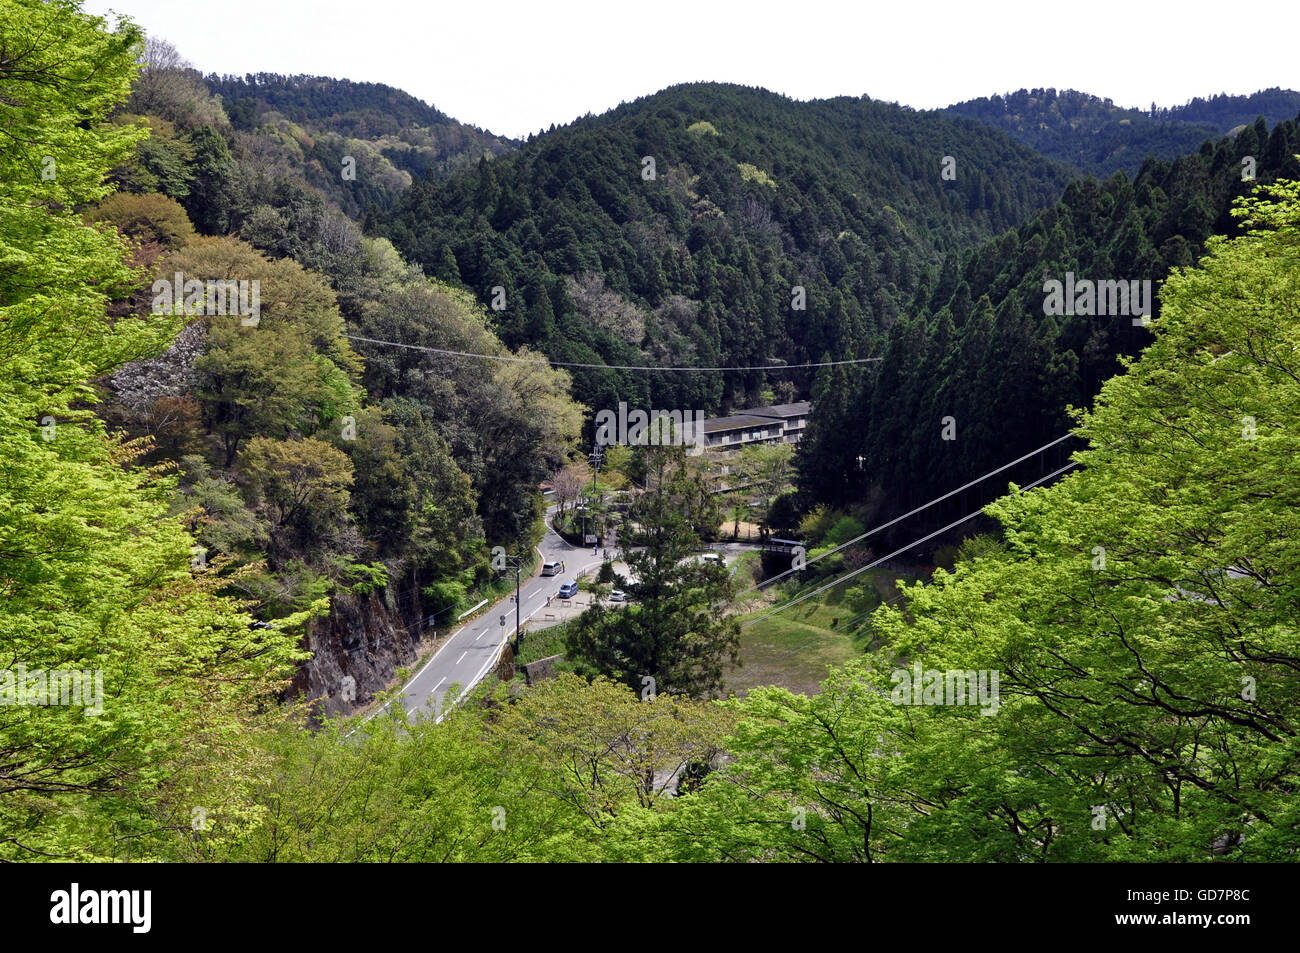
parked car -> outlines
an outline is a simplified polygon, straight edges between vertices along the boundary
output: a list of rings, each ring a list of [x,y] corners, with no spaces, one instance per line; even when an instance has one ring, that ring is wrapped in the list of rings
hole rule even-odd
[[[615,589],[611,591],[609,598],[611,602],[623,602],[627,601],[627,595],[623,590]]]
[[[560,598],[572,598],[578,591],[578,582],[572,580],[562,584],[558,594]]]
[[[715,564],[725,566],[725,559],[718,553],[709,552],[703,554],[701,557],[701,562],[708,564]]]

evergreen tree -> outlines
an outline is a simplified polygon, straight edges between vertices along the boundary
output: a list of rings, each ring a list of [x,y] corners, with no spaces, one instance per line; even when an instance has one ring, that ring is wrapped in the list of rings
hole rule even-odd
[[[645,473],[647,488],[631,507],[622,541],[630,550],[626,558],[636,581],[633,587],[635,602],[614,612],[595,605],[582,614],[566,640],[569,657],[640,692],[648,686],[662,693],[705,696],[721,691],[723,657],[736,658],[739,628],[736,620],[716,614],[713,605],[729,600],[734,589],[726,567],[694,560],[702,535],[715,533],[722,515],[702,472],[692,465],[683,446],[644,446],[634,449],[636,471]]]

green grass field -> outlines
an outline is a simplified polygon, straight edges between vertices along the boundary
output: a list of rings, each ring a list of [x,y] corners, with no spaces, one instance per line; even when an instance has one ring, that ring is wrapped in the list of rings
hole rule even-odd
[[[564,653],[564,644],[565,632],[572,623],[564,622],[544,629],[532,631],[525,627],[522,649],[516,659],[516,664],[524,664],[554,655]]]
[[[885,598],[897,600],[894,584],[900,574],[885,570],[873,570],[848,583],[741,630],[739,666],[728,666],[724,674],[726,691],[743,694],[750,688],[773,684],[798,693],[815,694],[830,670],[867,651],[872,637],[867,610],[876,608]],[[799,590],[790,589],[771,593],[770,605],[742,617],[742,624],[799,594]],[[848,594],[856,586],[856,594]]]

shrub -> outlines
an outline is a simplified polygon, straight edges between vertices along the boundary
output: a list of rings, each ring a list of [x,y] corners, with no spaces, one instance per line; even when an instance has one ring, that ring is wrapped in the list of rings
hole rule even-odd
[[[139,194],[119,192],[110,196],[97,206],[88,210],[83,217],[89,222],[108,222],[130,238],[143,242],[155,242],[167,248],[184,246],[196,236],[195,229],[183,207],[173,199],[160,193]]]

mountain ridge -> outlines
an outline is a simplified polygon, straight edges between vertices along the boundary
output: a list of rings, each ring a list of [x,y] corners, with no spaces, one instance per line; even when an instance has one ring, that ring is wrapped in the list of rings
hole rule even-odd
[[[1018,141],[1081,172],[1104,178],[1121,169],[1134,178],[1148,154],[1165,160],[1197,150],[1205,142],[1249,125],[1262,116],[1270,126],[1300,114],[1300,93],[1275,87],[1248,95],[1218,94],[1208,98],[1195,98],[1180,106],[1158,107],[1153,103],[1149,110],[1117,106],[1110,99],[1071,89],[1048,88],[1027,89],[968,100],[945,107],[942,112],[964,116],[1001,128]]]
[[[888,325],[915,289],[920,272],[950,252],[988,239],[1056,200],[1072,173],[973,119],[920,112],[860,96],[804,102],[754,86],[691,83],[674,86],[530,139],[518,150],[443,180],[421,179],[378,225],[405,255],[447,280],[463,284],[490,306],[494,288],[504,289],[504,307],[495,312],[499,332],[511,346],[529,342],[556,360],[629,364],[652,362],[711,366],[816,361],[825,353],[868,352],[872,333]],[[591,407],[616,406],[619,399],[712,409],[762,399],[762,389],[781,382],[743,374],[653,383],[598,371],[574,377],[581,399]],[[613,315],[592,302],[604,289],[622,299],[622,317],[654,331],[622,342],[609,330]],[[604,286],[584,295],[568,282],[597,274]],[[955,154],[958,172],[946,179],[943,158]],[[806,309],[791,301],[793,288],[806,290]],[[782,377],[799,389],[808,379]]]

